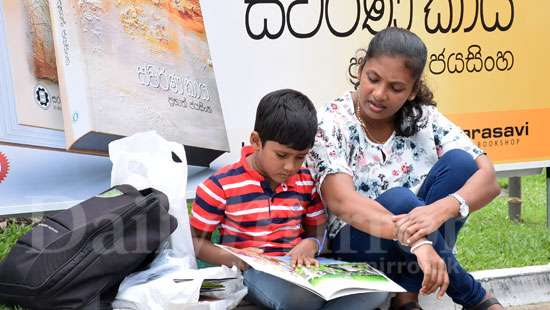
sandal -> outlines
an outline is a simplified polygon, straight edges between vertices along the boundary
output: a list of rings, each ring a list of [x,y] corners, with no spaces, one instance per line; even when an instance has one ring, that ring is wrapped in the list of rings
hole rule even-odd
[[[492,297],[483,301],[477,305],[470,308],[465,308],[464,306],[463,310],[487,310],[490,306],[494,305],[498,305],[497,304],[502,306],[498,300],[496,298]]]

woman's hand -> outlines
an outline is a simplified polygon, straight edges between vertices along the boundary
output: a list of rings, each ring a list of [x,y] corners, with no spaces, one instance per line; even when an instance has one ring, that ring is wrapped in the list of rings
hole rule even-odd
[[[453,200],[442,199],[432,204],[415,208],[407,214],[399,215],[393,217],[393,220],[396,226],[397,238],[402,244],[409,245],[416,243],[420,239],[425,237],[438,229],[450,218],[448,208],[442,204],[447,204],[452,208]],[[457,206],[454,207],[458,210]]]
[[[437,298],[441,299],[444,295],[449,285],[449,280],[448,273],[445,262],[443,260],[435,251],[431,245],[426,244],[419,247],[414,251],[419,265],[424,274],[424,278],[422,283],[422,287],[420,293],[428,295],[434,293],[439,288]]]
[[[319,266],[319,262],[315,259],[315,255],[318,251],[317,246],[317,242],[312,239],[304,239],[294,247],[287,255],[291,257],[291,267],[295,268],[303,265],[307,267],[314,266]]]

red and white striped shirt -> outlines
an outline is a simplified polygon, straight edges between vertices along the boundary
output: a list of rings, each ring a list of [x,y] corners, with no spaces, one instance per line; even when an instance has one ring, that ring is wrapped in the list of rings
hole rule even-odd
[[[219,227],[222,244],[238,248],[255,247],[262,248],[267,255],[284,255],[302,240],[300,235],[304,232],[302,225],[315,226],[324,224],[326,220],[326,215],[319,196],[315,189],[313,180],[308,169],[303,168],[295,175],[288,178],[285,183],[280,183],[274,192],[270,187],[269,182],[248,164],[246,157],[254,152],[253,147],[247,146],[242,149],[242,156],[239,162],[226,166],[218,171],[197,187],[196,198],[192,206],[191,224],[195,229],[206,232],[211,232]]]

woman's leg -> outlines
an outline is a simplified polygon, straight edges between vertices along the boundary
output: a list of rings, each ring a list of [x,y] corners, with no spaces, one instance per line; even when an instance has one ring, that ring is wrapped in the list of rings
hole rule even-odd
[[[418,193],[418,197],[423,200],[426,204],[430,204],[451,194],[459,190],[478,169],[477,164],[470,154],[462,150],[451,150],[443,155],[430,171]],[[452,251],[457,239],[457,236],[465,221],[465,220],[457,218],[449,220],[440,227],[438,231],[441,238],[430,236],[436,243],[434,247],[438,253],[445,261],[449,270],[450,284],[447,294],[452,297],[455,302],[469,306],[475,305],[481,302],[486,293],[478,281],[477,281],[459,265]]]
[[[331,254],[334,258],[354,262],[366,262],[385,273],[390,278],[404,287],[407,291],[418,292],[419,288],[415,281],[402,281],[411,277],[404,274],[411,274],[407,269],[411,268],[405,255],[405,252],[396,241],[378,238],[356,229],[350,225],[346,225],[338,234],[335,238],[330,241]],[[393,214],[405,214],[409,212],[413,209],[424,204],[407,188],[400,187],[390,189],[376,199],[380,203]],[[418,273],[418,266],[416,262],[411,273]]]
[[[451,150],[444,154],[432,168],[428,174],[418,193],[418,197],[422,199],[426,204],[430,204],[451,194],[459,190],[466,182],[478,169],[477,164],[470,154],[462,150]],[[438,230],[452,249],[455,245],[458,233],[464,224],[465,220],[457,218],[449,220]]]
[[[414,255],[409,252],[408,248],[403,247],[394,241],[377,238],[356,229],[348,225],[331,241],[331,245],[334,257],[350,261],[362,261],[367,262],[385,273],[408,291],[418,293],[421,287],[423,276]],[[485,293],[479,282],[475,281],[458,263],[449,246],[441,234],[437,231],[430,235],[435,250],[446,263],[449,271],[450,284],[447,292],[457,304],[468,306],[476,305],[481,301]],[[416,207],[424,206],[424,202],[408,189],[404,188],[393,188],[378,197],[377,201],[394,214],[406,214]]]

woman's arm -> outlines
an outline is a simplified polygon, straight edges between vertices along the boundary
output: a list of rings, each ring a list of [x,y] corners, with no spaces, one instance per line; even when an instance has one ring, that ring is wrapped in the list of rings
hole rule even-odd
[[[365,197],[356,192],[351,175],[343,173],[337,173],[326,176],[321,186],[321,193],[323,201],[332,213],[347,223],[358,229],[371,235],[385,239],[396,239],[396,230],[395,225],[392,220],[393,214],[387,210],[380,204],[374,200]]]

